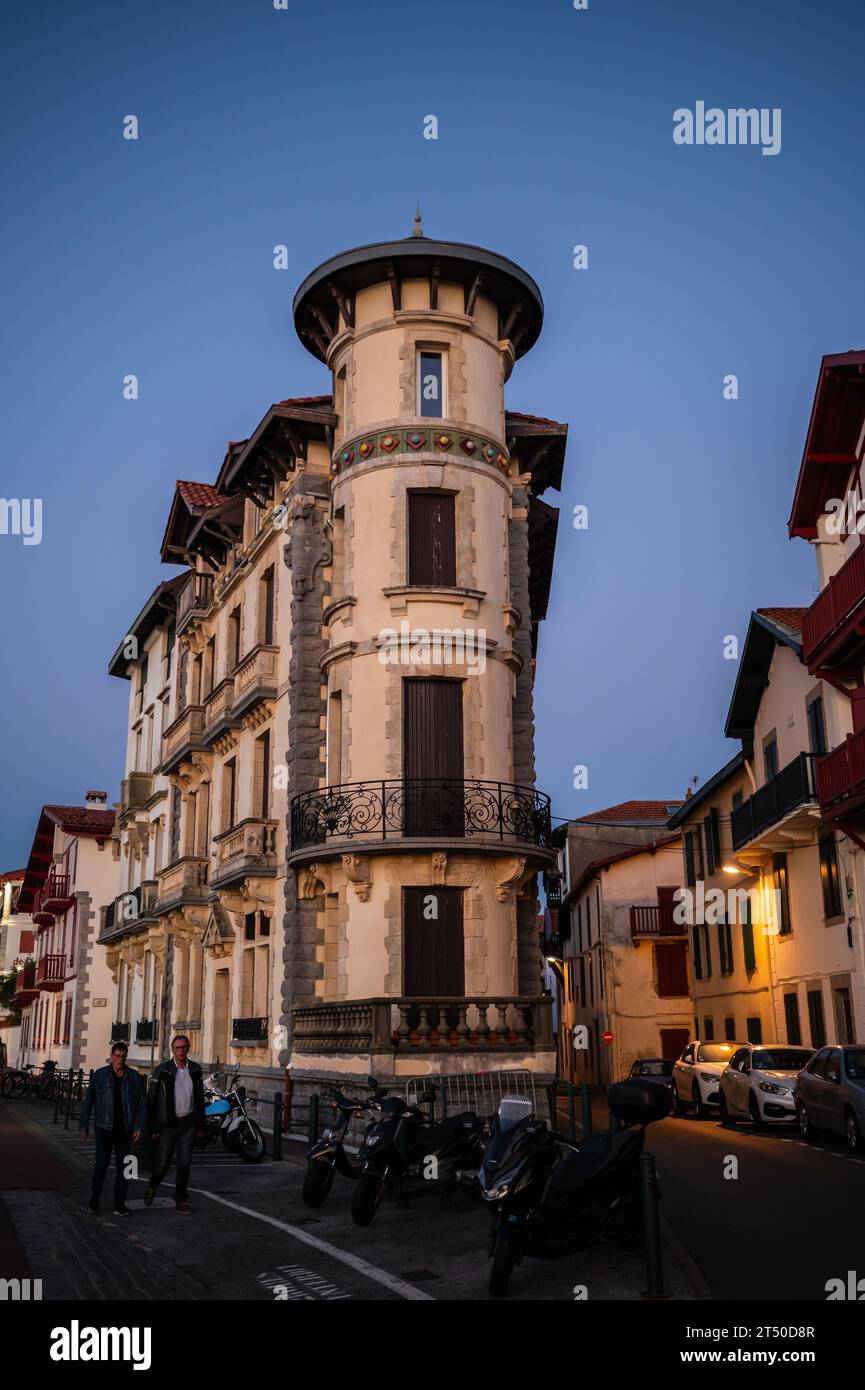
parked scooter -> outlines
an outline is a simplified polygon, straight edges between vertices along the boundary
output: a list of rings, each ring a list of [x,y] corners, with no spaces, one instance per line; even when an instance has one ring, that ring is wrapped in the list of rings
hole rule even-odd
[[[357,1225],[367,1225],[372,1221],[385,1194],[404,1202],[413,1196],[453,1189],[459,1184],[477,1192],[477,1172],[483,1153],[483,1121],[473,1112],[465,1112],[437,1122],[429,1118],[420,1107],[410,1106],[400,1097],[387,1095],[369,1078],[377,1093],[368,1107],[382,1117],[369,1125],[358,1159],[361,1170],[352,1198],[352,1217]],[[435,1090],[426,1090],[421,1097],[421,1104],[433,1104],[436,1098]]]
[[[329,1195],[336,1172],[352,1180],[358,1180],[363,1165],[351,1159],[345,1151],[345,1142],[352,1117],[359,1116],[371,1107],[372,1100],[357,1101],[345,1096],[336,1087],[327,1087],[322,1092],[337,1113],[325,1126],[321,1136],[307,1151],[307,1171],[302,1190],[302,1198],[307,1207],[319,1207]]]
[[[530,1102],[518,1097],[502,1100],[485,1152],[479,1177],[483,1197],[491,1211],[489,1254],[493,1261],[488,1289],[495,1298],[505,1296],[513,1267],[527,1255],[542,1259],[555,1259],[587,1249],[605,1234],[611,1234],[623,1248],[638,1249],[643,1236],[638,1167],[647,1125],[669,1114],[670,1098],[667,1088],[636,1080],[612,1085],[608,1092],[608,1109],[626,1128],[589,1135],[576,1146],[557,1140],[533,1114]]]
[[[196,1139],[196,1147],[205,1149],[219,1138],[228,1151],[236,1154],[246,1162],[255,1163],[261,1161],[265,1152],[265,1141],[261,1129],[247,1114],[245,1088],[238,1084],[239,1064],[223,1089],[218,1085],[215,1075],[208,1077],[205,1082],[205,1127],[203,1135]]]

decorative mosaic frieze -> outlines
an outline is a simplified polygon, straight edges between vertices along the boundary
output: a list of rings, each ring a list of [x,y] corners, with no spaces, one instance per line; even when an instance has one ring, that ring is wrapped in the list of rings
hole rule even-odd
[[[353,465],[399,453],[416,454],[421,452],[439,454],[444,459],[479,459],[506,472],[509,462],[507,454],[495,442],[476,434],[464,434],[439,427],[376,431],[348,442],[334,456],[332,465],[334,475]]]

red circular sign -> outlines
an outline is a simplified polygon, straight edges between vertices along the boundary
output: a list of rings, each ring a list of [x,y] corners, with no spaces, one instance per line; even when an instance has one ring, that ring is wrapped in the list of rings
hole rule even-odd
[[[605,1031],[602,1036],[602,1039],[605,1044],[610,1044],[613,1040],[613,1033],[610,1031]]]

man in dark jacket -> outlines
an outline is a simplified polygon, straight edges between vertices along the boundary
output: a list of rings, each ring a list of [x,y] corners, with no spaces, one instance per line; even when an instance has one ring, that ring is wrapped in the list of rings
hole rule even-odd
[[[177,1170],[175,1196],[177,1211],[187,1215],[190,1211],[187,1200],[193,1142],[197,1134],[203,1133],[205,1126],[205,1102],[202,1072],[199,1065],[188,1060],[189,1038],[179,1034],[172,1041],[172,1059],[161,1064],[150,1079],[147,1092],[149,1130],[158,1142],[155,1164],[144,1199],[145,1206],[150,1206],[160,1183],[168,1170],[176,1151]]]
[[[146,1122],[145,1084],[142,1076],[126,1066],[127,1045],[116,1041],[111,1048],[111,1064],[96,1070],[80,1109],[79,1122],[81,1138],[85,1140],[92,1114],[96,1149],[89,1206],[92,1213],[98,1211],[101,1193],[113,1151],[115,1163],[114,1205],[115,1214],[125,1216],[130,1214],[125,1202],[128,1182],[127,1162],[132,1150],[132,1141],[138,1142]]]

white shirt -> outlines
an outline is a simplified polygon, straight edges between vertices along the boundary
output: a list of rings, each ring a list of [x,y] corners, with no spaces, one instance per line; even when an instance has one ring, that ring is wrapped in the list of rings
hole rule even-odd
[[[179,1067],[175,1059],[175,1086],[174,1090],[175,1108],[175,1113],[178,1119],[190,1115],[193,1111],[193,1087],[188,1062],[185,1066]]]

